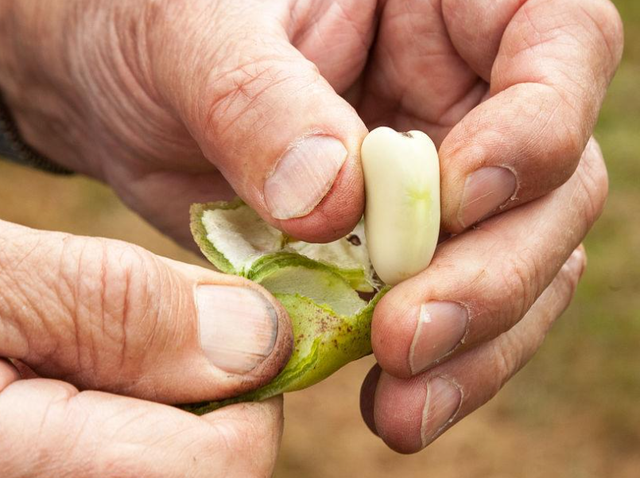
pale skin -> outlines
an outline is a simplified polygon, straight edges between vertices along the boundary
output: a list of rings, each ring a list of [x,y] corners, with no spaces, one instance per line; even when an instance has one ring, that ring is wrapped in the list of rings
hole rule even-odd
[[[240,196],[273,225],[301,239],[325,242],[347,234],[362,214],[365,199],[358,150],[367,130],[383,123],[397,130],[419,129],[429,134],[438,145],[441,159],[443,229],[458,236],[441,244],[429,270],[391,290],[375,311],[372,344],[379,364],[366,378],[361,396],[364,421],[392,448],[407,453],[419,451],[456,422],[485,403],[534,354],[552,323],[569,303],[586,261],[579,245],[603,209],[608,178],[600,150],[591,136],[606,90],[621,57],[622,26],[615,8],[606,0],[256,1],[0,1],[0,89],[26,141],[58,163],[108,183],[134,211],[189,248],[188,204]],[[227,397],[269,381],[286,361],[292,343],[286,313],[267,292],[242,280],[162,258],[129,244],[32,230],[0,221],[0,355],[14,361],[0,360],[0,468],[5,476],[259,476],[271,475],[282,429],[282,400],[236,406],[199,418],[155,402],[172,403]],[[198,310],[193,291],[201,284],[232,285],[262,297],[275,322],[264,340],[265,350],[237,364],[235,355],[224,355],[229,374],[210,364],[198,341]],[[427,339],[415,340],[424,304],[435,302],[458,306],[467,316],[462,339],[434,314]],[[281,179],[276,173],[292,151],[306,160],[304,169],[290,168]],[[450,385],[441,402],[434,391],[444,383]]]

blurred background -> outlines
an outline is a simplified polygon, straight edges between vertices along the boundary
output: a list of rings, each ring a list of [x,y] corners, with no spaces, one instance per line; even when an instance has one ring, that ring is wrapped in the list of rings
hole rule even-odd
[[[384,477],[448,477],[640,478],[640,0],[614,0],[626,24],[625,57],[607,98],[596,133],[608,164],[612,191],[604,214],[586,241],[589,264],[572,306],[562,317],[533,361],[489,404],[456,426],[428,449],[414,456],[401,456],[389,450],[369,432],[360,417],[358,402],[360,383],[374,361],[370,358],[354,363],[315,388],[286,396],[286,424],[283,445],[275,476],[279,478]],[[84,178],[58,178],[0,161],[0,219],[37,228],[116,238],[142,245],[155,253],[198,264],[199,259],[175,246],[126,209],[105,186]]]

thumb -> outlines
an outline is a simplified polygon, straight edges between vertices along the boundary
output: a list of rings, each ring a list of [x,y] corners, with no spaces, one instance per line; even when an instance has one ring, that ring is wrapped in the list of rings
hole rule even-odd
[[[63,379],[81,388],[104,390],[169,403],[185,403],[231,397],[269,382],[283,367],[291,352],[292,336],[288,315],[268,292],[251,282],[156,256],[141,248],[118,241],[36,231],[0,222],[0,356],[24,362],[40,376]]]
[[[364,203],[364,189],[359,157],[360,145],[368,130],[353,108],[334,91],[315,66],[293,47],[280,25],[268,25],[264,20],[224,18],[232,27],[216,29],[213,17],[214,28],[203,28],[186,36],[180,28],[172,37],[175,41],[165,42],[158,64],[163,71],[158,76],[161,87],[208,159],[219,169],[238,194],[271,224],[300,239],[322,242],[333,240],[350,232],[362,215]],[[179,28],[175,22],[166,28]],[[220,49],[220,44],[232,46]]]

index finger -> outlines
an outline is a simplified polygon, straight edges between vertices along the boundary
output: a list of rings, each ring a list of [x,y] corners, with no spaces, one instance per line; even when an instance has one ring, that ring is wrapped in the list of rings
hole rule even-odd
[[[63,469],[64,476],[136,478],[189,476],[193,478],[219,476],[270,476],[274,467],[282,431],[282,398],[278,397],[264,402],[234,405],[201,417],[164,405],[100,392],[80,392],[68,383],[46,379],[15,381],[0,391],[0,466],[4,478],[60,476]]]
[[[607,0],[483,0],[471,2],[467,0],[444,0],[443,13],[452,41],[459,53],[479,74],[490,82],[489,99],[469,113],[448,135],[441,146],[442,188],[449,193],[443,198],[443,222],[447,231],[458,232],[491,214],[538,198],[562,184],[573,174],[593,129],[608,86],[621,58],[623,39],[620,18],[614,6]]]

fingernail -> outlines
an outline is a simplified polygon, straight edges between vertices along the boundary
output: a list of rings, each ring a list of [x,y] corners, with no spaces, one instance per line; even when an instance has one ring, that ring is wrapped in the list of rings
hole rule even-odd
[[[409,363],[412,374],[417,374],[439,359],[451,352],[462,340],[466,332],[468,324],[468,311],[460,305],[452,302],[429,302],[420,306],[416,329],[409,353]]]
[[[477,222],[498,208],[509,200],[516,191],[517,183],[515,175],[508,169],[500,167],[485,167],[476,171],[468,176],[465,183],[461,205],[459,210],[458,219],[462,227],[467,227]]]
[[[200,343],[204,353],[214,366],[230,373],[243,374],[255,369],[271,352],[275,343],[278,327],[277,313],[271,304],[257,291],[241,287],[218,285],[199,285],[196,290],[196,298],[198,313]]]
[[[461,390],[451,382],[441,377],[436,377],[429,381],[427,387],[427,395],[423,411],[421,427],[421,437],[423,449],[425,447],[438,436],[446,425],[453,420],[460,406],[462,398]]]
[[[343,143],[334,137],[317,135],[303,138],[287,151],[279,161],[274,172],[266,181],[264,187],[264,192],[266,204],[272,216],[277,219],[290,219],[307,215],[318,205],[330,189],[347,157],[347,151]]]

